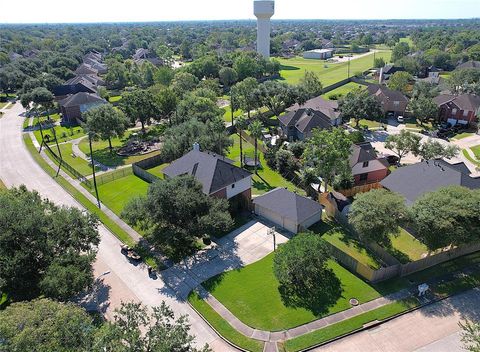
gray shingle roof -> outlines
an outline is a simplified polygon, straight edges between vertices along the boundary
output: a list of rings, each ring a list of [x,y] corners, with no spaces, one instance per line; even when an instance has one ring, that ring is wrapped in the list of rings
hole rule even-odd
[[[434,98],[435,103],[440,106],[451,102],[456,105],[459,109],[468,111],[472,111],[476,112],[480,107],[480,96],[469,94],[462,94],[457,96],[453,95],[443,94]]]
[[[303,105],[295,104],[285,110],[290,111],[296,111],[302,109],[311,109],[317,111],[319,111],[333,120],[337,119],[341,113],[338,106],[338,102],[333,100],[326,100],[320,96],[307,100]]]
[[[383,158],[379,158],[373,146],[368,142],[363,143],[355,144],[352,147],[352,151],[350,155],[349,162],[350,166],[352,169],[352,174],[355,175],[381,170],[388,168],[388,162]],[[368,161],[368,165],[363,168],[363,163]]]
[[[81,93],[74,94],[60,101],[59,104],[60,105],[64,107],[70,107],[83,105],[87,104],[102,103],[107,103],[106,101],[97,95],[92,93],[80,92]]]
[[[480,61],[475,61],[471,60],[457,65],[456,69],[472,68],[476,68],[480,69]]]
[[[442,187],[453,185],[458,185],[473,189],[480,189],[480,178],[473,178],[469,176],[468,168],[462,163],[452,165],[440,159],[427,161],[399,168],[381,181],[382,186],[394,192],[402,194],[406,199],[407,204],[412,204],[417,198],[426,193],[434,191]]]
[[[180,158],[174,161],[162,171],[168,177],[174,177],[187,174],[193,176],[202,184],[204,193],[209,195],[218,191],[230,185],[247,177],[251,176],[251,173],[232,164],[233,161],[222,156],[209,152],[205,152],[192,150]]]
[[[299,224],[311,217],[323,209],[321,204],[310,199],[291,192],[284,188],[277,188],[253,199],[253,203],[269,210],[283,217],[290,219]]]
[[[376,96],[380,99],[386,99],[394,101],[401,101],[408,102],[408,98],[402,93],[400,91],[392,90],[382,85],[372,84],[367,87],[369,93]]]
[[[321,112],[309,109],[303,109],[303,108],[296,111],[292,111],[286,114],[279,117],[279,120],[283,125],[288,126],[293,125],[299,131],[302,133],[307,133],[316,128],[319,129],[328,129],[332,128],[332,124],[330,118],[321,113]]]

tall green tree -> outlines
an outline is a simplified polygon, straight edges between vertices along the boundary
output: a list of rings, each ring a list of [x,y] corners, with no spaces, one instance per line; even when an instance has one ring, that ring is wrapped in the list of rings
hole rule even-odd
[[[399,227],[407,221],[408,213],[405,203],[405,199],[400,195],[384,189],[375,189],[368,192],[357,194],[353,203],[349,217],[349,222],[358,233],[366,240],[383,245],[391,246],[391,236],[397,236],[400,234]]]
[[[82,352],[89,352],[93,350],[96,328],[92,323],[92,318],[81,308],[69,303],[65,304],[43,298],[31,301],[14,303],[7,307],[4,311],[0,311],[0,337],[2,341],[1,350],[6,352],[25,351],[50,352],[50,351],[63,352],[77,351]]]
[[[305,150],[303,155],[304,165],[315,169],[317,177],[322,177],[325,185],[325,190],[328,190],[328,186],[332,184],[336,175],[345,173],[350,169],[349,160],[352,144],[344,130],[335,128],[330,131],[326,130],[314,130],[311,137],[305,142]]]
[[[392,55],[391,60],[394,62],[408,55],[410,51],[410,47],[409,47],[408,43],[404,42],[399,42],[399,43],[395,45],[392,51]]]
[[[473,243],[480,240],[480,223],[479,219],[480,209],[480,191],[457,186],[450,186],[425,194],[416,200],[411,209],[412,224],[418,237],[430,250],[434,250],[452,245],[456,246],[464,244]]]
[[[178,100],[177,96],[173,90],[169,88],[166,88],[159,91],[155,97],[156,103],[157,108],[158,106],[158,111],[162,119],[168,119],[171,126],[171,120],[172,116],[176,111]]]
[[[248,129],[252,138],[254,138],[254,150],[255,156],[254,154],[255,169],[255,173],[257,172],[258,156],[258,140],[262,135],[262,130],[263,126],[259,120],[254,120],[248,127]]]
[[[151,120],[158,117],[159,113],[159,108],[156,100],[154,95],[148,90],[135,90],[124,95],[121,101],[120,105],[120,109],[123,111],[130,121],[130,122],[135,124],[138,120],[141,124],[142,128],[142,132],[145,133],[145,124],[149,124]]]
[[[171,85],[171,87],[178,97],[182,97],[185,94],[194,90],[198,86],[199,80],[192,73],[179,71],[175,75]]]
[[[421,137],[418,135],[406,130],[401,130],[399,134],[392,134],[388,136],[386,140],[385,147],[393,152],[398,156],[399,160],[398,162],[401,163],[402,158],[409,153],[413,153],[417,152],[420,145]]]
[[[143,352],[168,352],[175,351],[204,352],[209,352],[212,350],[206,345],[199,351],[194,345],[195,337],[189,334],[190,327],[188,321],[187,316],[183,315],[176,319],[172,309],[162,302],[160,306],[153,308],[152,313],[147,307],[137,303],[129,303],[123,304],[120,308],[115,311],[113,322],[108,322],[102,327],[97,335],[95,347],[95,352],[130,352],[134,351]]]
[[[198,96],[194,94],[190,93],[185,95],[183,99],[178,103],[176,123],[183,122],[189,119],[193,118],[205,123],[205,122],[217,119],[223,118],[224,110],[218,107],[215,102],[208,98]]]
[[[387,84],[389,89],[399,91],[403,93],[403,94],[407,94],[409,91],[410,83],[413,82],[413,77],[410,73],[402,71],[398,71],[393,74],[389,79]]]
[[[323,87],[318,75],[311,71],[305,71],[304,76],[301,78],[299,86],[305,91],[309,99],[310,98],[315,97],[321,94],[322,94]]]
[[[254,93],[258,87],[258,83],[255,78],[249,77],[238,83],[233,86],[230,92],[232,101],[234,106],[231,107],[234,112],[236,106],[246,112],[249,119],[251,111],[258,107],[258,102],[257,98]]]
[[[418,98],[410,101],[409,106],[413,113],[415,117],[419,120],[422,125],[430,120],[437,119],[439,114],[439,108],[437,104],[430,98],[421,96]]]
[[[206,235],[212,235],[229,228],[234,224],[228,211],[228,202],[224,199],[209,196],[203,193],[202,186],[193,176],[188,175],[158,181],[151,184],[146,197],[135,198],[127,204],[122,214],[131,224],[138,225],[148,233],[151,240],[179,259],[192,253],[196,249],[197,241]]]
[[[339,108],[342,113],[344,119],[350,120],[354,119],[358,129],[360,120],[364,119],[375,120],[380,120],[383,116],[383,112],[380,105],[376,99],[365,90],[356,89],[348,93],[344,98],[339,101]]]
[[[340,282],[332,270],[328,265],[328,261],[331,257],[330,252],[325,243],[319,235],[311,233],[299,234],[285,244],[279,246],[274,258],[273,270],[276,277],[280,284],[279,290],[283,301],[288,306],[307,309],[317,314],[325,313],[331,305],[335,303],[341,295],[341,290]]]
[[[308,97],[305,91],[297,87],[291,86],[286,83],[275,81],[267,81],[259,85],[258,89],[255,92],[256,99],[259,103],[260,106],[265,106],[275,115],[279,115],[288,107],[293,104],[297,103],[300,105],[304,104]]]
[[[458,146],[449,144],[447,145],[443,144],[436,140],[430,138],[425,142],[420,144],[420,145],[416,151],[414,151],[415,156],[420,156],[422,160],[429,160],[434,159],[445,158],[449,159],[453,158],[458,154],[459,150]]]
[[[238,75],[237,73],[233,68],[229,67],[222,67],[219,72],[219,77],[220,81],[224,86],[229,87],[236,83],[238,79]]]
[[[110,152],[113,152],[113,148],[111,139],[115,137],[122,137],[126,131],[128,120],[122,111],[115,108],[109,104],[104,104],[87,111],[84,115],[86,122],[85,126],[88,132],[94,136],[98,136],[101,140],[108,140]]]
[[[93,283],[92,264],[95,258],[96,246],[99,242],[99,236],[97,230],[98,222],[95,216],[83,212],[76,208],[57,207],[53,203],[43,199],[37,192],[30,192],[23,186],[18,189],[14,188],[0,193],[0,291],[6,292],[15,299],[30,299],[42,294],[49,297],[65,300],[82,291]]]
[[[226,130],[223,119],[215,119],[204,123],[195,119],[190,119],[184,122],[166,129],[164,136],[164,141],[162,149],[162,154],[166,161],[172,161],[180,157],[190,150],[191,150],[194,143],[198,142],[203,149],[225,156],[232,143]]]

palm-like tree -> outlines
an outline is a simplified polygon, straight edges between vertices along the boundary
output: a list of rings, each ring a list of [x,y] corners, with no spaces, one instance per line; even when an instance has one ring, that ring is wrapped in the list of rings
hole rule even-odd
[[[259,120],[255,120],[250,124],[248,128],[251,135],[254,139],[255,157],[254,155],[255,167],[255,173],[257,172],[258,156],[258,138],[260,138],[262,134],[262,127],[263,127],[260,121]]]
[[[242,115],[238,117],[235,124],[236,129],[239,135],[240,155],[240,165],[243,169],[243,147],[242,134],[243,130],[247,127],[247,119]]]

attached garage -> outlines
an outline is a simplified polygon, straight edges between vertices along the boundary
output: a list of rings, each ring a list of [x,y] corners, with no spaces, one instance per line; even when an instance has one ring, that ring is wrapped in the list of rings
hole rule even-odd
[[[277,188],[261,196],[255,198],[253,201],[255,212],[258,216],[262,217],[272,222],[278,226],[295,234],[311,226],[321,220],[322,209],[322,205],[308,198],[299,195],[282,188]]]

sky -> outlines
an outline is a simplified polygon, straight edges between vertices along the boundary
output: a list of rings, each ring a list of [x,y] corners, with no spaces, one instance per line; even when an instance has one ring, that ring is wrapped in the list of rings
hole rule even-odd
[[[0,7],[0,23],[50,23],[95,22],[133,22],[156,21],[254,19],[252,0],[113,0],[11,0]],[[436,18],[480,18],[480,0],[343,0],[339,1],[323,0],[276,0],[276,12],[273,19],[413,19]]]

